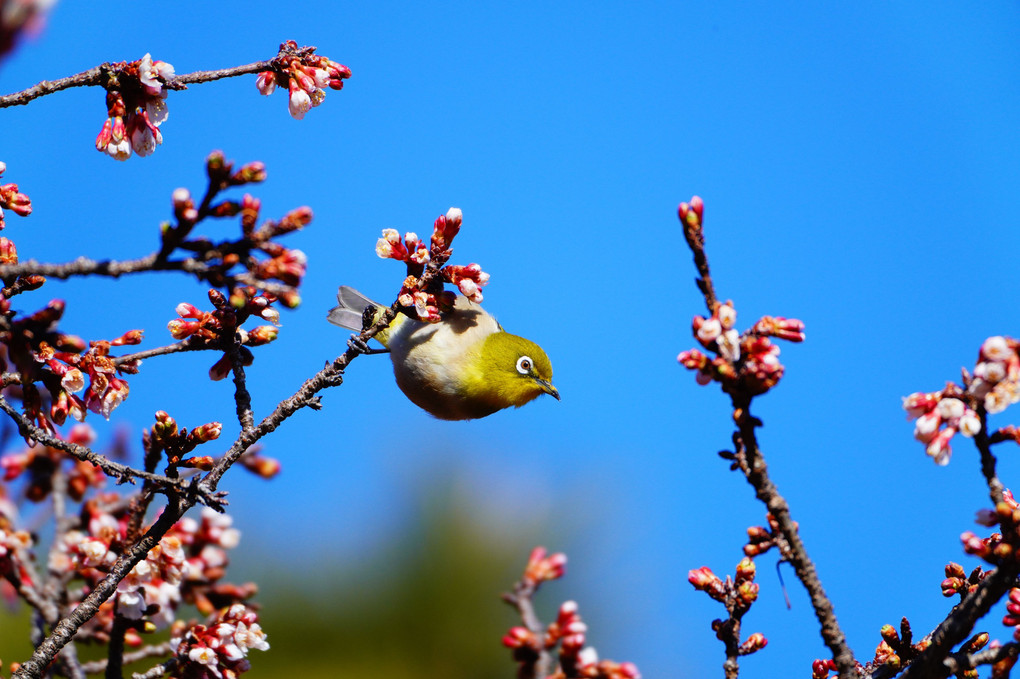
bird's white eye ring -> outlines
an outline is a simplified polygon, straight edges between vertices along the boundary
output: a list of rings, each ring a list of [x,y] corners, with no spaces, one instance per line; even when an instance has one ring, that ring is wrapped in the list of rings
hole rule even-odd
[[[519,373],[523,375],[527,375],[531,372],[532,364],[532,360],[527,356],[521,356],[518,360],[516,364],[516,368]]]

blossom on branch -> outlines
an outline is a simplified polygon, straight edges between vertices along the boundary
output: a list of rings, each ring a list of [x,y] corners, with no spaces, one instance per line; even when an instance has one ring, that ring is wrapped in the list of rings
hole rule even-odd
[[[915,392],[903,398],[903,405],[909,419],[916,420],[914,434],[916,439],[926,445],[926,453],[939,465],[947,465],[953,452],[949,443],[958,432],[966,437],[974,437],[982,431],[986,414],[996,414],[1020,399],[1020,342],[1010,337],[994,336],[983,341],[973,373],[963,370],[963,384],[948,383],[944,389],[936,392]],[[992,437],[995,442],[1012,439],[1020,441],[1014,435],[1015,429],[1007,426]]]
[[[314,54],[310,49],[299,50],[296,41],[287,41],[280,46],[280,55],[273,60],[273,70],[260,72],[256,80],[256,87],[262,95],[272,94],[278,86],[288,88],[288,109],[293,118],[301,120],[310,109],[319,105],[324,101],[326,95],[325,88],[340,90],[344,85],[343,81],[352,75],[349,68],[326,57]]]
[[[149,156],[164,139],[159,128],[168,116],[166,101],[168,93],[166,85],[176,75],[173,66],[166,62],[153,60],[148,52],[140,60],[128,63],[124,62],[111,66],[111,76],[106,84],[107,94],[107,117],[96,140],[96,149],[118,160],[127,160],[133,151],[142,157]]]
[[[462,224],[462,213],[459,208],[451,207],[446,214],[438,217],[434,222],[432,235],[427,244],[413,232],[406,232],[402,239],[397,229],[385,228],[376,244],[376,254],[381,258],[406,262],[407,274],[397,299],[401,312],[419,321],[431,323],[439,322],[445,313],[452,309],[456,298],[454,293],[443,289],[443,281],[456,285],[462,295],[475,303],[481,303],[483,299],[481,288],[488,284],[489,276],[478,264],[460,265],[445,265],[452,254],[451,245]],[[427,266],[433,267],[440,275],[424,290],[421,280]]]
[[[4,208],[5,208],[22,217],[28,216],[32,211],[31,199],[26,195],[20,192],[17,184],[11,183],[0,184],[0,231],[4,228],[5,224],[4,217]],[[6,164],[0,160],[0,177],[6,170]]]

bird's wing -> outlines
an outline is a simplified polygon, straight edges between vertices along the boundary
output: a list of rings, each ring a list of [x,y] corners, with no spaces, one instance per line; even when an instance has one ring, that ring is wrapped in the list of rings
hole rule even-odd
[[[337,296],[338,306],[330,310],[327,317],[330,322],[344,328],[356,331],[361,331],[363,327],[363,314],[367,306],[376,307],[380,306],[356,290],[348,286],[340,286]]]

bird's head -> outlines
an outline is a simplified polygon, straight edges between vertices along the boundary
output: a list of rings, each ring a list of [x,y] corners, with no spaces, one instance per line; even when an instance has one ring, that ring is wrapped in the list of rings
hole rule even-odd
[[[511,406],[520,407],[544,393],[549,394],[559,400],[559,393],[552,383],[552,368],[550,360],[543,349],[533,342],[501,330],[491,334],[484,341],[477,359],[472,363],[471,376],[466,385],[468,398],[481,400],[496,410]]]

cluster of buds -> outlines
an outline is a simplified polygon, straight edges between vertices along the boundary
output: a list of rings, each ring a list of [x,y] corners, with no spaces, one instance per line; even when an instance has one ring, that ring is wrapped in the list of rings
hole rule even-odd
[[[913,640],[913,634],[908,619],[903,617],[898,630],[888,623],[880,629],[881,641],[876,648],[873,666],[886,666],[893,670],[898,670],[905,664],[911,662],[916,656],[930,645],[930,640],[923,639],[914,645]],[[987,643],[987,635],[985,635],[985,643]]]
[[[296,41],[287,41],[280,45],[280,55],[272,60],[273,70],[259,72],[256,82],[257,88],[262,95],[272,94],[278,86],[289,88],[289,111],[293,118],[301,120],[310,109],[321,104],[325,98],[325,89],[341,90],[344,85],[343,81],[351,76],[351,70],[347,67],[322,56],[316,55],[309,49],[299,50]]]
[[[561,605],[556,620],[550,624],[544,632],[521,626],[512,627],[502,639],[502,643],[513,651],[513,657],[523,667],[533,667],[542,654],[550,654],[559,646],[557,670],[545,679],[585,678],[590,679],[640,679],[640,674],[634,664],[628,662],[620,663],[609,660],[600,660],[594,647],[586,646],[587,625],[581,620],[576,602],[568,601]],[[530,597],[542,583],[563,577],[567,558],[563,553],[548,554],[544,547],[536,547],[530,554],[522,579],[518,582],[513,596],[509,595],[508,601],[522,597]]]
[[[942,595],[948,598],[957,595],[961,600],[976,589],[987,574],[981,567],[976,567],[968,576],[964,570],[963,566],[954,562],[950,562],[945,567],[946,578],[941,582]]]
[[[903,398],[903,406],[907,413],[908,419],[916,419],[914,437],[926,446],[926,452],[939,465],[947,465],[952,455],[951,440],[957,432],[967,437],[972,437],[980,431],[982,426],[981,420],[977,413],[963,400],[966,396],[958,386],[950,383],[942,391],[929,393],[917,392]]]
[[[100,468],[88,462],[75,459],[60,449],[36,445],[18,452],[6,454],[0,458],[0,468],[3,472],[2,481],[9,482],[24,476],[26,483],[23,491],[26,498],[33,502],[40,502],[49,496],[52,490],[53,472],[67,460],[71,460],[71,466],[66,475],[67,494],[75,501],[80,501],[88,490],[102,487],[105,482],[105,475]],[[76,424],[65,438],[58,432],[53,433],[56,437],[77,445],[88,446],[95,440],[95,434],[91,427],[85,424]]]
[[[129,386],[127,381],[117,376],[118,373],[136,374],[140,361],[134,360],[117,363],[110,354],[111,347],[138,345],[142,340],[143,334],[142,330],[133,330],[112,341],[103,340],[90,342],[88,351],[77,353],[57,350],[42,341],[36,353],[36,360],[45,365],[54,376],[59,379],[59,387],[54,383],[47,384],[52,397],[50,417],[58,425],[63,424],[68,414],[80,422],[84,419],[86,409],[109,418],[112,411],[126,399],[129,393]],[[75,394],[85,389],[82,399]],[[85,388],[86,376],[90,384]],[[54,381],[44,379],[44,383]]]
[[[313,213],[309,207],[303,206],[290,211],[279,220],[268,220],[257,227],[262,201],[246,193],[240,201],[223,200],[212,205],[201,215],[192,194],[185,188],[177,188],[171,196],[177,227],[166,226],[163,231],[164,251],[170,251],[179,244],[202,253],[202,262],[213,270],[206,277],[216,286],[226,286],[234,266],[244,266],[250,277],[260,281],[279,281],[286,286],[296,288],[301,284],[307,268],[307,257],[301,250],[284,247],[272,239],[303,229],[313,220]],[[246,164],[235,170],[233,162],[227,160],[221,151],[215,151],[207,157],[206,166],[211,186],[218,190],[264,181],[266,177],[265,164],[257,161]],[[240,216],[241,238],[236,241],[214,244],[203,237],[182,244],[183,237],[205,216],[224,218]],[[296,290],[285,290],[278,295],[287,308],[294,308],[301,302]]]
[[[815,659],[812,664],[812,679],[828,679],[831,671],[838,671],[836,663],[831,659]]]
[[[148,52],[143,58],[135,62],[119,64],[113,67],[113,73],[108,84],[106,101],[108,116],[96,140],[96,149],[118,160],[127,160],[133,151],[142,157],[149,156],[162,141],[162,136],[159,126],[167,119],[168,111],[166,103],[167,91],[166,83],[175,76],[174,67],[166,62],[153,60]]]
[[[194,625],[189,630],[180,625],[175,628],[170,643],[179,664],[175,675],[192,679],[233,679],[251,668],[247,657],[249,650],[269,650],[269,645],[259,623],[255,611],[241,604],[236,604],[220,611],[204,625]]]
[[[767,639],[760,633],[752,633],[741,643],[736,632],[739,622],[757,599],[760,586],[754,581],[756,574],[756,566],[750,557],[746,556],[737,565],[734,577],[727,576],[725,580],[721,579],[706,566],[688,571],[688,580],[696,590],[703,591],[713,599],[724,604],[729,614],[728,619],[717,619],[712,622],[712,628],[718,638],[728,645],[732,643],[738,655],[747,655],[757,652],[767,645]]]
[[[259,346],[273,341],[278,337],[279,312],[270,305],[278,298],[249,286],[237,286],[228,298],[215,289],[211,289],[208,296],[214,307],[214,311],[202,311],[193,305],[185,302],[178,304],[175,310],[179,317],[170,321],[167,326],[172,338],[179,340],[194,338],[209,345],[222,347],[233,342],[236,333],[242,345],[238,348],[241,364],[248,367],[253,361],[253,355],[247,346]],[[210,379],[221,380],[231,373],[232,365],[229,352],[225,351],[209,370]],[[249,330],[238,327],[251,317],[263,318],[274,325],[261,325]]]
[[[6,357],[0,357],[0,369],[7,371],[11,363],[19,374],[26,415],[51,434],[54,430],[53,424],[62,425],[69,415],[81,422],[89,410],[107,417],[129,394],[128,383],[117,375],[137,373],[139,361],[120,361],[110,355],[110,347],[136,345],[142,340],[142,331],[133,330],[112,341],[93,341],[87,347],[81,338],[57,331],[57,325],[65,310],[63,300],[52,300],[42,309],[30,315],[16,318],[0,331],[0,342],[6,346]],[[44,399],[35,381],[41,382],[48,393],[50,402],[49,408],[44,407]],[[5,246],[0,238],[0,251]]]
[[[1020,341],[1008,337],[994,336],[985,340],[981,347],[972,378],[967,386],[967,392],[981,403],[989,414],[999,413],[1011,404],[1020,402]]]
[[[557,579],[564,576],[567,558],[564,553],[554,553],[550,555],[544,547],[538,546],[533,549],[529,556],[522,580],[527,585],[531,587],[538,587],[541,583]]]
[[[207,472],[215,462],[211,456],[201,456],[185,457],[199,445],[217,439],[222,431],[222,425],[218,422],[212,422],[193,429],[179,428],[175,420],[163,410],[155,413],[156,422],[151,429],[143,431],[143,445],[147,459],[159,459],[164,456],[171,467],[197,468]]]
[[[13,183],[0,184],[0,229],[3,229],[5,225],[4,218],[4,209],[8,209],[20,216],[28,216],[32,211],[31,199],[26,194],[19,192],[19,188],[17,184]],[[0,177],[6,170],[6,163],[0,161]]]
[[[402,312],[417,320],[432,323],[440,321],[443,314],[452,309],[455,301],[455,294],[443,289],[443,281],[454,284],[464,296],[476,304],[483,300],[481,289],[489,282],[489,276],[478,264],[460,265],[445,265],[452,253],[451,245],[462,224],[462,211],[458,208],[450,208],[448,212],[435,220],[431,239],[427,243],[412,232],[406,232],[402,238],[396,229],[384,229],[376,245],[376,252],[379,257],[406,262],[407,274],[397,298]],[[426,288],[422,284],[421,279],[426,267],[431,262],[438,268],[439,279]]]
[[[727,392],[743,389],[753,395],[764,393],[777,384],[785,370],[778,358],[781,349],[771,341],[770,337],[796,342],[805,341],[804,325],[800,320],[766,316],[762,318],[749,330],[742,334],[735,329],[736,313],[731,300],[716,306],[710,319],[695,315],[692,325],[694,335],[703,348],[716,354],[713,359],[696,349],[681,352],[676,360],[685,367],[697,371],[696,381],[703,385],[717,380]]]
[[[746,611],[758,599],[759,585],[754,580],[756,573],[756,567],[751,558],[746,556],[737,564],[734,578],[728,576],[724,582],[706,566],[688,572],[688,581],[698,590],[706,592],[712,599],[723,602],[731,602],[736,604],[735,610]]]
[[[950,442],[957,432],[969,438],[979,433],[983,426],[983,413],[995,414],[1020,400],[1020,342],[1009,337],[993,336],[983,341],[973,375],[963,370],[963,386],[948,382],[942,391],[928,393],[916,392],[904,397],[903,406],[909,419],[916,419],[914,436],[925,445],[927,454],[939,465],[947,465],[952,453]],[[1020,432],[1011,425],[1000,430],[991,437],[993,442],[1008,440],[1020,441]]]
[[[770,527],[758,526],[752,526],[747,528],[748,543],[742,548],[746,556],[753,558],[766,552],[773,547],[777,547],[785,559],[788,546],[776,520],[773,514],[769,513],[765,516]],[[798,526],[798,522],[794,522],[795,530]]]
[[[502,641],[505,646],[513,650],[515,659],[522,663],[533,662],[540,651],[551,651],[559,644],[559,668],[546,679],[564,679],[578,677],[593,679],[640,679],[640,674],[636,666],[629,662],[620,663],[609,660],[599,660],[596,648],[586,645],[587,625],[581,620],[576,602],[568,601],[561,605],[555,622],[551,623],[544,634],[537,634],[525,627],[519,626],[511,628]]]
[[[976,523],[987,527],[999,526],[1002,532],[996,532],[986,538],[982,538],[970,531],[961,534],[961,541],[965,552],[979,557],[992,564],[998,564],[1007,559],[1020,560],[1020,508],[1020,504],[1015,500],[1011,491],[1007,488],[1003,493],[1002,499],[992,510],[984,509],[977,512]]]

